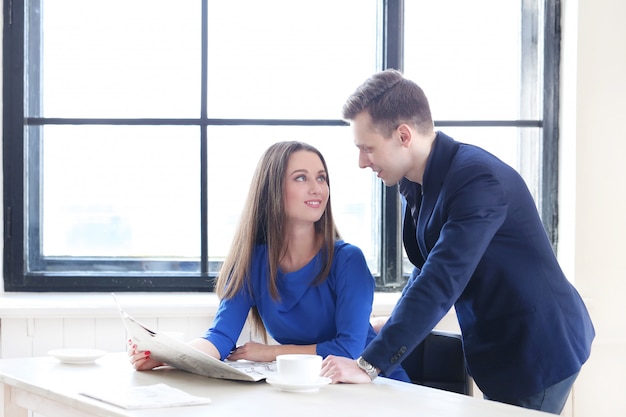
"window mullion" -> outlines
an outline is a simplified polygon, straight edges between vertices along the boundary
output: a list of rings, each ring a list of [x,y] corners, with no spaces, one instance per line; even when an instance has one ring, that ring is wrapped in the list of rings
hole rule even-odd
[[[402,273],[401,209],[397,185],[392,187],[381,187],[381,260],[379,290],[391,289],[403,286]],[[403,64],[404,44],[403,40],[404,32],[403,26],[404,0],[391,0],[384,2],[383,15],[383,69],[393,68],[403,71]]]
[[[558,92],[560,79],[560,29],[561,4],[560,0],[545,0],[544,27],[544,49],[543,54],[544,58],[543,121],[543,144],[541,165],[542,175],[541,205],[540,207],[542,219],[547,230],[554,249],[556,252],[558,241],[558,166],[559,126],[558,122],[559,108],[559,96]]]
[[[208,164],[207,155],[208,149],[207,116],[208,52],[208,0],[202,0],[201,33],[201,73],[200,116],[200,203],[200,226],[201,230],[200,235],[201,240],[200,247],[200,274],[207,277],[209,273],[208,223]]]

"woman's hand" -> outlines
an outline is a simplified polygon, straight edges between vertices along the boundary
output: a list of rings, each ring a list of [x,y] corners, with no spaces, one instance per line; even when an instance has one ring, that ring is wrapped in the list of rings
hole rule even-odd
[[[150,370],[156,367],[165,365],[164,363],[156,361],[150,357],[150,351],[137,351],[137,345],[133,343],[132,339],[128,339],[128,345],[127,352],[131,363],[135,369],[141,371],[146,370]]]
[[[229,360],[238,360],[242,359],[261,362],[270,362],[275,360],[277,354],[276,352],[277,346],[264,344],[256,342],[249,341],[233,350],[227,358]]]

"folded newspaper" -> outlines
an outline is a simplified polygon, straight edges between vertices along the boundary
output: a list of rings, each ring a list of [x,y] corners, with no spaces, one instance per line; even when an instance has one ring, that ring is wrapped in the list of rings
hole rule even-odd
[[[247,381],[259,381],[277,372],[276,362],[228,361],[223,361],[216,359],[169,335],[151,330],[129,315],[123,310],[113,294],[121,315],[128,336],[137,346],[138,350],[150,351],[153,359],[181,370],[200,375],[213,378]]]
[[[211,402],[210,398],[191,395],[183,391],[165,384],[161,383],[147,386],[136,386],[128,387],[124,386],[108,387],[100,387],[84,390],[81,394],[92,398],[118,406],[127,409],[158,408],[209,404]]]

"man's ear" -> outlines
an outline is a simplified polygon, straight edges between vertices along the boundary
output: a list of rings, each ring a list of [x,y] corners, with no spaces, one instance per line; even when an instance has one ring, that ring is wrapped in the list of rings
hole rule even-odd
[[[397,129],[401,142],[404,147],[408,147],[410,144],[413,138],[413,132],[409,126],[410,125],[404,124],[400,124]]]

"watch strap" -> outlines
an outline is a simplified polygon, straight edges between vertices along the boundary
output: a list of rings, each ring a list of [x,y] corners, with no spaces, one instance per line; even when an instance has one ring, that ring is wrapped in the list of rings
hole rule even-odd
[[[378,372],[377,368],[368,362],[361,356],[357,359],[357,364],[359,368],[363,370],[367,373],[371,380],[373,380],[378,376]]]

